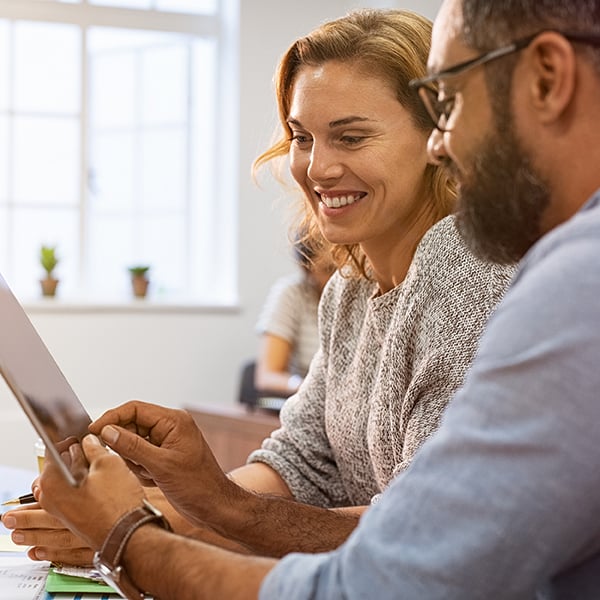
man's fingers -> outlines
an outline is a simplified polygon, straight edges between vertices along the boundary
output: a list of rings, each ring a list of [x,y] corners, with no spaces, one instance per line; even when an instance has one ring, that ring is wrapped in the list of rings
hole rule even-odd
[[[99,418],[89,425],[89,431],[95,434],[99,434],[104,427],[108,425],[115,425],[132,430],[134,425],[138,434],[146,437],[147,433],[169,410],[162,407],[139,401],[130,401],[116,408],[107,411]]]
[[[31,560],[48,561],[55,563],[78,566],[85,567],[90,567],[93,562],[93,552],[89,547],[83,548],[76,548],[64,549],[52,547],[40,546],[34,546],[28,550],[27,555]]]
[[[15,529],[11,534],[11,539],[17,544],[27,546],[36,546],[53,547],[63,549],[69,549],[87,547],[84,541],[63,526],[55,530],[41,529]]]
[[[71,461],[69,469],[77,481],[81,481],[88,472],[89,464],[83,452],[82,445],[78,443],[70,446],[69,449],[69,453]]]
[[[120,427],[109,425],[102,429],[101,434],[102,440],[119,455],[126,460],[142,466],[153,463],[155,453],[157,448],[137,434]]]
[[[60,520],[39,507],[27,507],[17,509],[6,512],[2,517],[2,521],[7,529],[64,529],[64,524]]]
[[[96,435],[88,434],[83,439],[81,445],[83,450],[84,458],[90,464],[99,458],[110,453],[101,443],[100,440]]]

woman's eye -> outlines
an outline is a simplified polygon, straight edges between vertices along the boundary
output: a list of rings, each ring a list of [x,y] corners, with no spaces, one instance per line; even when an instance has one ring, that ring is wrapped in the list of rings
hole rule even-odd
[[[363,136],[357,136],[345,135],[340,138],[342,142],[348,145],[356,145],[364,141],[365,137]]]
[[[308,136],[304,134],[298,133],[296,133],[291,136],[291,141],[299,145],[304,145],[311,142],[311,138]]]

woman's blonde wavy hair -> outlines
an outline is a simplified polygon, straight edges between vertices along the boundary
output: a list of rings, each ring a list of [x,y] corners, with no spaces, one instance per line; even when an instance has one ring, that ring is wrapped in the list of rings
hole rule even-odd
[[[431,21],[411,11],[366,9],[354,11],[343,17],[324,24],[291,45],[280,61],[275,79],[277,103],[281,129],[274,144],[257,158],[253,166],[254,174],[261,167],[272,160],[277,167],[289,155],[292,133],[287,123],[296,75],[303,66],[317,66],[329,61],[351,62],[362,70],[376,74],[389,81],[396,90],[398,101],[410,114],[416,127],[427,135],[431,129],[430,120],[418,97],[409,88],[408,83],[411,79],[424,76],[431,38]],[[307,232],[305,243],[322,252],[329,251],[337,267],[353,267],[350,271],[368,278],[368,261],[358,244],[346,245],[330,244],[322,237],[309,202],[305,199],[299,228]],[[433,206],[428,207],[432,224],[452,212],[456,197],[454,185],[442,168],[427,164],[424,189]]]

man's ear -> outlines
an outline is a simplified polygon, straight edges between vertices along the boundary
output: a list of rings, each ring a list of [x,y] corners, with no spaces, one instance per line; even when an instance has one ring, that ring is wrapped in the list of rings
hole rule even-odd
[[[541,34],[533,41],[527,51],[528,67],[531,80],[529,88],[530,101],[538,117],[542,123],[550,123],[560,117],[568,107],[572,100],[576,82],[576,58],[574,49],[570,42],[558,33],[549,31]]]

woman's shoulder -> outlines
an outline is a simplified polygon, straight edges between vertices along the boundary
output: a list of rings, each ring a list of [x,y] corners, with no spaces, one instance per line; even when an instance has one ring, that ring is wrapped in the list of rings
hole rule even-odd
[[[465,241],[458,228],[455,215],[449,215],[439,221],[430,228],[423,237],[417,248],[414,262],[434,264],[438,267],[442,265],[453,271],[464,269],[473,269],[487,272],[491,271],[499,273],[514,274],[517,265],[500,265],[480,258],[474,254]]]
[[[364,277],[344,273],[343,271],[337,270],[330,278],[324,289],[323,296],[331,300],[338,299],[336,300],[351,298],[360,299],[365,298],[369,298],[376,286],[375,282]]]
[[[458,229],[455,215],[449,215],[432,225],[424,235],[419,244],[417,250],[417,254],[426,254],[438,252],[445,249],[454,248],[467,248]]]
[[[321,315],[330,320],[335,320],[344,319],[355,313],[364,313],[367,303],[376,291],[376,283],[363,277],[351,276],[336,271],[331,277],[326,285],[321,297],[319,309]]]
[[[437,289],[445,287],[451,289],[461,285],[481,287],[486,290],[494,289],[503,290],[509,285],[516,271],[516,265],[500,265],[480,258],[474,254],[465,241],[458,228],[455,215],[449,215],[432,226],[423,237],[418,246],[407,276],[407,280],[428,282]]]

